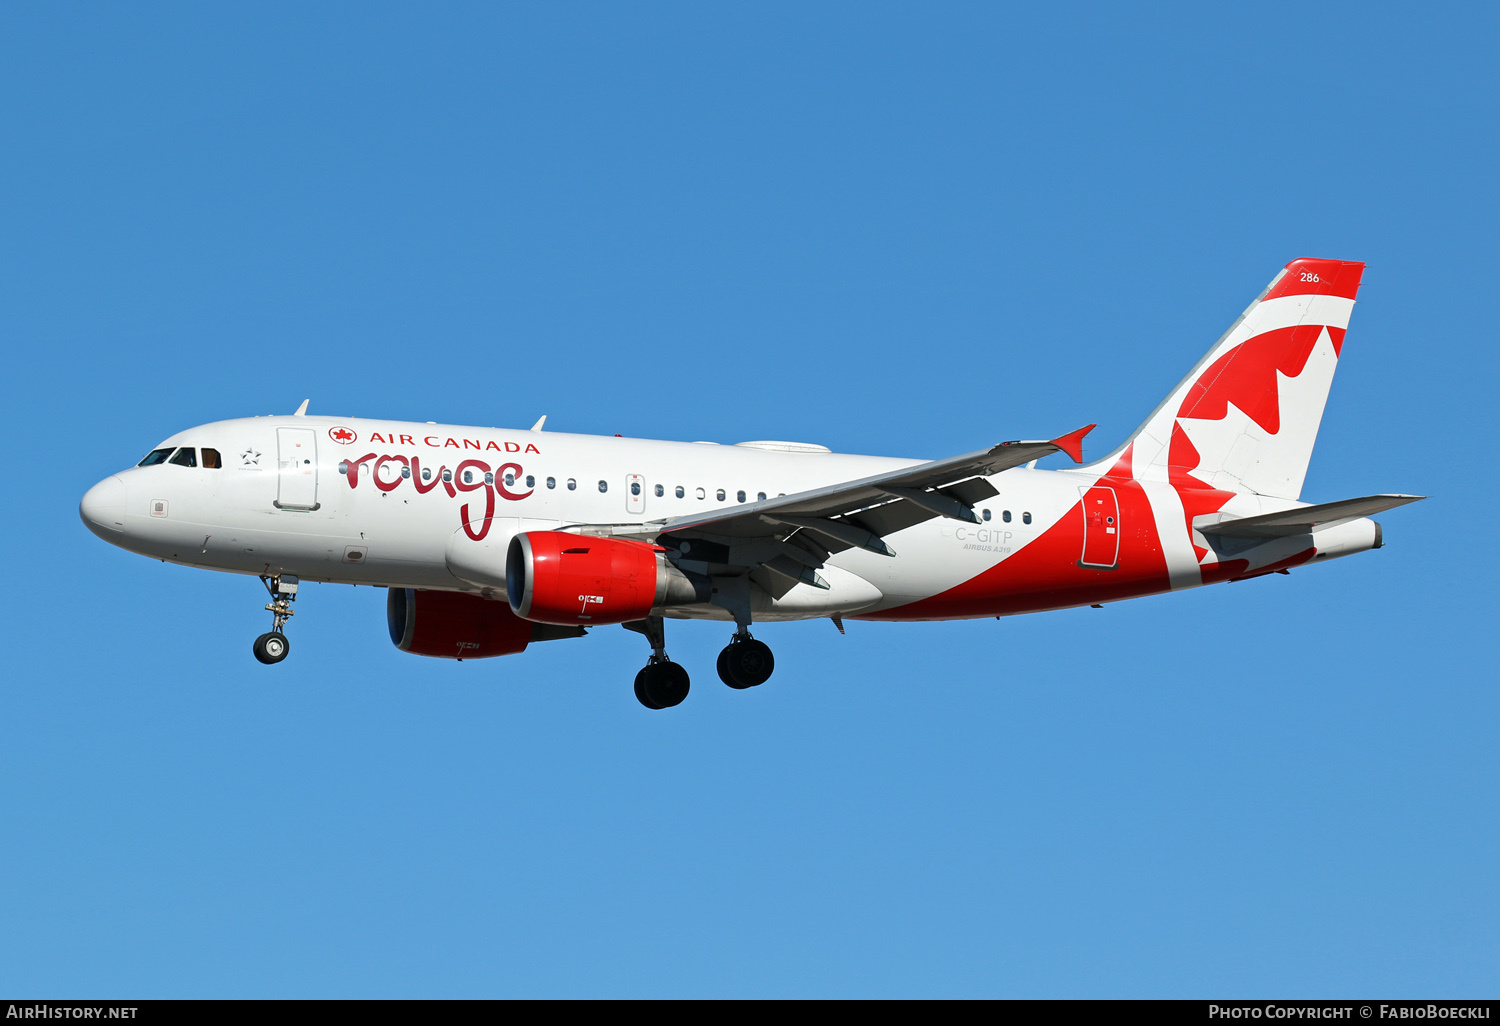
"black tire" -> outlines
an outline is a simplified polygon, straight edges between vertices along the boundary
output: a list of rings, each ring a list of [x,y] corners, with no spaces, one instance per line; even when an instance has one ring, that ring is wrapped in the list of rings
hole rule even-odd
[[[721,676],[730,686],[742,689],[762,685],[774,672],[774,656],[768,645],[752,638],[737,639],[721,652],[722,665]]]
[[[286,658],[290,648],[289,641],[284,634],[276,632],[269,632],[258,637],[254,643],[253,650],[256,659],[264,664],[271,665],[278,663]]]
[[[679,705],[686,697],[690,688],[690,678],[684,667],[672,662],[651,663],[638,674],[639,687],[638,696],[649,708],[663,709]]]
[[[722,650],[717,659],[717,670],[721,680],[729,687],[739,690],[745,689],[753,685],[738,682],[736,678],[731,675],[729,667],[729,661],[731,645]]]
[[[650,666],[639,671],[635,678],[634,687],[635,695],[640,703],[647,708],[655,710],[662,707],[652,701],[645,688],[645,684]]]

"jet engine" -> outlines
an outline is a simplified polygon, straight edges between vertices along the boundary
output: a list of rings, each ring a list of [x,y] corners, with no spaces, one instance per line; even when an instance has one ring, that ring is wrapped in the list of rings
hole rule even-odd
[[[549,531],[519,533],[511,540],[507,554],[506,583],[511,610],[519,617],[548,624],[579,625],[620,623],[647,618],[653,609],[706,602],[712,593],[708,579],[689,577],[666,560],[662,547],[634,541]]]
[[[453,659],[482,658],[521,653],[532,642],[579,636],[585,633],[581,627],[560,627],[529,622],[514,615],[505,603],[463,593],[398,588],[388,590],[387,617],[391,640],[402,651],[420,655]]]

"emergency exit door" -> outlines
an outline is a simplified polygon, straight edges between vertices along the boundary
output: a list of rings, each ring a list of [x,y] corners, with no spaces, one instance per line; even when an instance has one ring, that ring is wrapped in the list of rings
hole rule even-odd
[[[278,508],[296,510],[313,510],[317,508],[317,469],[316,434],[314,430],[303,428],[278,428],[278,496],[275,504]]]
[[[1118,502],[1114,488],[1096,486],[1083,491],[1084,536],[1082,556],[1079,561],[1080,566],[1097,569],[1113,569],[1117,565],[1119,548],[1120,530]]]

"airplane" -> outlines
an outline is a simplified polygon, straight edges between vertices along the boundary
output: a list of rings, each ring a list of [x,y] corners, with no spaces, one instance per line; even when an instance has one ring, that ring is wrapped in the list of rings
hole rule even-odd
[[[900,621],[994,617],[1083,606],[1268,575],[1382,547],[1382,528],[1370,516],[1425,497],[1387,493],[1309,505],[1299,497],[1365,264],[1300,258],[1285,267],[1136,431],[1109,454],[1084,465],[1081,443],[1094,424],[1045,440],[1013,441],[933,462],[835,453],[821,445],[782,441],[674,442],[547,432],[544,415],[529,431],[310,416],[306,400],[293,415],[233,419],[191,428],[162,441],[135,466],[102,480],[83,495],[79,513],[90,531],[112,544],[158,560],[259,577],[269,593],[272,628],[253,642],[256,659],[275,665],[290,652],[285,628],[302,581],[385,586],[390,639],[404,653],[461,660],[522,653],[530,643],[584,636],[593,627],[618,624],[645,636],[652,654],[635,679],[635,697],[650,710],[676,706],[689,694],[690,675],[665,652],[665,620],[715,620],[735,625],[716,670],[731,689],[761,686],[775,669],[773,651],[750,633],[753,624],[812,618]],[[1037,460],[1061,452],[1076,465],[1038,469]]]

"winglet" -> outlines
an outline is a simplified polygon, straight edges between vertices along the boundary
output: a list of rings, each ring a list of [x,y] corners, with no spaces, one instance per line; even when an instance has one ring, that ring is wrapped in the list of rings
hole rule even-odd
[[[1082,442],[1084,437],[1098,425],[1091,424],[1059,437],[1052,439],[1050,443],[1069,456],[1076,463],[1082,463]]]
[[[293,415],[296,416],[305,416],[310,400],[305,398]]]
[[[533,432],[541,432],[548,416],[543,414],[529,430]]]

